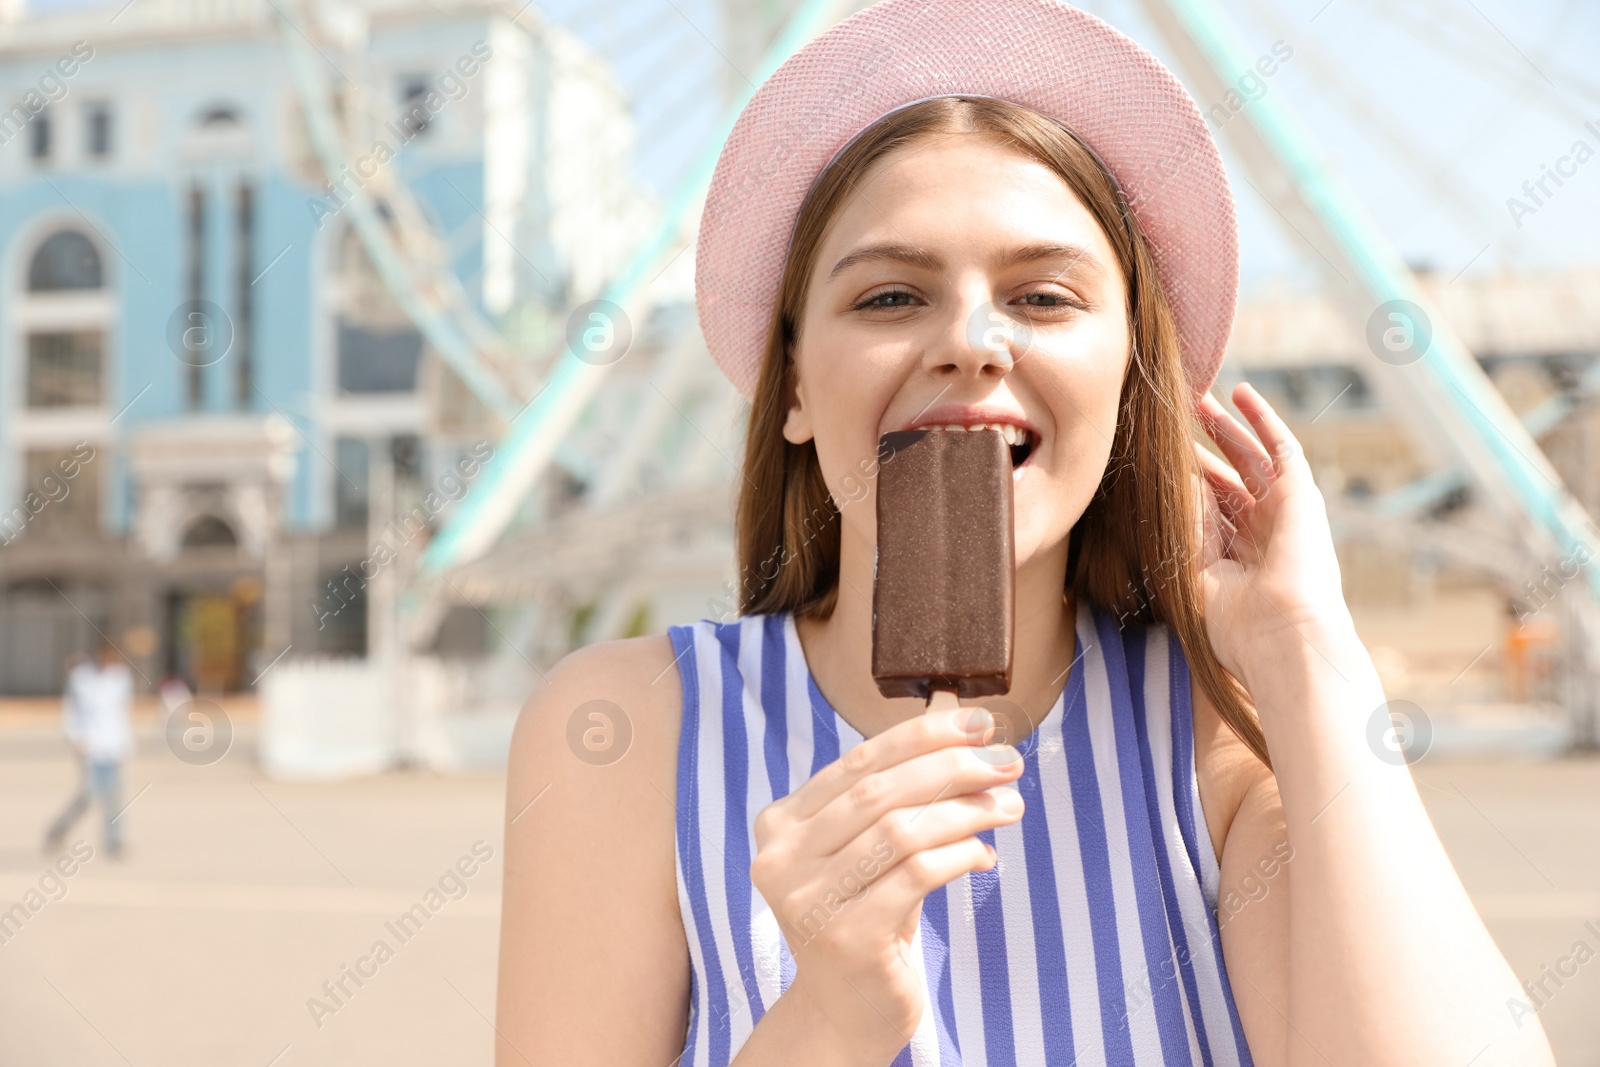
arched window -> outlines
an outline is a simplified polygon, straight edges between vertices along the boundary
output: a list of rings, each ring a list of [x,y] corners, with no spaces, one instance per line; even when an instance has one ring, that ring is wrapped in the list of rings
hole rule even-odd
[[[183,135],[179,153],[186,161],[209,161],[227,159],[243,160],[251,157],[254,151],[249,114],[235,103],[224,100],[216,100],[203,105],[191,113],[191,119]]]
[[[183,534],[181,543],[183,548],[232,547],[237,545],[237,537],[231,526],[220,518],[210,515],[203,515],[190,524]]]
[[[64,230],[52,234],[37,249],[30,264],[27,288],[32,292],[47,292],[67,290],[98,289],[104,285],[101,258],[93,243],[84,235],[78,231]]]
[[[105,265],[96,244],[83,232],[68,225],[58,229],[47,228],[26,262],[24,291],[15,295],[13,320],[20,329],[13,343],[24,358],[22,402],[27,409],[98,407],[105,404],[106,339],[114,310]]]
[[[238,112],[231,105],[220,104],[210,106],[202,111],[199,117],[198,124],[203,127],[210,127],[237,126],[240,122]]]

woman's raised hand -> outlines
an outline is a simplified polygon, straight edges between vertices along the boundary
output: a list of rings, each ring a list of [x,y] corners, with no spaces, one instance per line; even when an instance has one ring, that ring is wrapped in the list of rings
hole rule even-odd
[[[910,949],[926,894],[965,873],[991,869],[996,861],[992,848],[973,835],[1022,818],[1022,795],[1009,786],[1024,770],[1020,755],[1010,745],[981,747],[994,721],[981,707],[921,714],[860,743],[789,794],[761,810],[753,824],[757,853],[749,871],[753,883],[774,911],[797,965],[789,996],[801,991],[827,1021],[839,1045],[862,1051],[862,1062],[889,1063],[910,1038],[924,1012],[923,989]]]
[[[1208,527],[1202,579],[1209,637],[1223,667],[1243,679],[1248,655],[1271,655],[1279,638],[1303,639],[1325,624],[1349,621],[1325,503],[1298,441],[1262,396],[1251,385],[1240,383],[1231,397],[1259,436],[1252,436],[1210,393],[1201,396],[1198,408],[1201,424],[1226,458],[1226,462],[1195,442],[1205,480],[1215,497],[1206,503]]]

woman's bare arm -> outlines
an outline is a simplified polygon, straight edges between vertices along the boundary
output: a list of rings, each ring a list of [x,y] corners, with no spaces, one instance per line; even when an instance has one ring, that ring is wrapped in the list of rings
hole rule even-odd
[[[513,735],[508,776],[497,1026],[497,1067],[641,1064],[668,1067],[683,1049],[689,1002],[689,954],[677,901],[674,856],[676,755],[681,716],[681,690],[669,639],[658,636],[592,645],[563,659],[525,705]],[[611,763],[626,725],[632,732],[625,753]]]
[[[1253,1061],[1259,1067],[1280,1067],[1287,1062],[1288,1019],[1282,1010],[1288,989],[1288,888],[1294,851],[1288,845],[1276,779],[1222,720],[1203,688],[1194,685],[1192,695],[1197,780],[1208,831],[1219,866],[1217,921],[1225,965]],[[1212,951],[1210,944],[1190,944],[1191,953]]]
[[[1547,1067],[1555,1062],[1539,1022],[1518,1024],[1505,1005],[1523,993],[1456,875],[1404,762],[1386,759],[1367,744],[1366,724],[1385,702],[1378,676],[1353,627],[1300,634],[1276,649],[1263,649],[1275,666],[1246,674],[1245,682],[1261,708],[1283,795],[1283,817],[1295,858],[1290,865],[1290,982],[1278,1007],[1290,1020],[1288,1065],[1323,1061],[1405,1065]]]
[[[1553,1067],[1553,1056],[1538,1020],[1515,1020],[1505,1006],[1521,993],[1517,980],[1473,907],[1431,823],[1405,761],[1382,740],[1389,728],[1385,693],[1348,612],[1326,506],[1302,447],[1260,392],[1241,382],[1231,396],[1252,427],[1247,429],[1207,392],[1198,400],[1200,421],[1222,458],[1196,443],[1196,453],[1216,507],[1207,521],[1217,545],[1202,569],[1208,635],[1221,663],[1245,686],[1255,703],[1275,771],[1275,788],[1263,780],[1247,790],[1229,828],[1223,852],[1223,887],[1283,832],[1287,857],[1274,888],[1223,931],[1229,974],[1236,991],[1248,987],[1240,1013],[1253,1049],[1290,1066],[1357,1063],[1374,1067]],[[1246,1018],[1244,1004],[1253,995],[1284,1021],[1280,1026],[1258,1007]]]

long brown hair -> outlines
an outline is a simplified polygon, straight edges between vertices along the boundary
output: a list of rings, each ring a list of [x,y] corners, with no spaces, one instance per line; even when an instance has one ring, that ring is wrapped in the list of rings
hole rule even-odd
[[[1098,221],[1127,280],[1133,356],[1124,380],[1110,459],[1094,497],[1070,534],[1066,580],[1077,602],[1087,599],[1124,625],[1165,622],[1180,643],[1191,670],[1233,732],[1270,768],[1264,735],[1247,692],[1219,663],[1207,637],[1197,555],[1200,501],[1194,490],[1199,466],[1191,448],[1198,426],[1173,322],[1145,239],[1116,184],[1093,152],[1057,123],[1024,106],[992,98],[948,96],[923,101],[889,113],[859,134],[820,175],[798,212],[752,405],[737,516],[741,614],[793,611],[799,617],[827,618],[837,597],[840,550],[839,512],[827,489],[813,442],[790,444],[781,431],[792,396],[793,350],[818,247],[831,219],[872,165],[895,148],[947,134],[984,134],[1033,157],[1059,175]]]

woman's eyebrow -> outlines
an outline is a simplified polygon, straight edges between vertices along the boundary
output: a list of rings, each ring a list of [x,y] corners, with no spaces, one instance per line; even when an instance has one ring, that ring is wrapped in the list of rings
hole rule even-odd
[[[861,262],[880,260],[893,260],[943,274],[944,264],[940,258],[923,248],[911,245],[891,243],[880,243],[860,247],[843,256],[834,266],[828,276],[830,280],[849,267]]]
[[[1092,273],[1103,274],[1103,267],[1099,260],[1086,248],[1078,245],[1049,242],[1042,242],[1014,247],[998,258],[995,268],[1003,270],[1024,263],[1048,259],[1063,259],[1067,261],[1061,270],[1063,274],[1080,263]]]
[[[835,264],[828,276],[829,281],[848,268],[862,262],[882,260],[892,260],[942,274],[945,269],[944,261],[935,254],[921,247],[896,243],[879,243],[863,246],[848,253]],[[995,268],[1002,270],[1024,263],[1048,259],[1065,259],[1062,274],[1080,262],[1093,273],[1103,274],[1103,268],[1098,259],[1087,249],[1079,245],[1050,242],[1040,242],[1012,247],[997,259]]]

